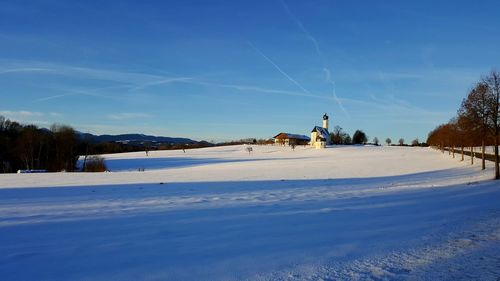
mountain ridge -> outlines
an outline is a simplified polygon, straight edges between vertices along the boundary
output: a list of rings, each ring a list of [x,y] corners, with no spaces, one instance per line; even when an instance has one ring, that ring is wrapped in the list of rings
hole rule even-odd
[[[96,135],[88,133],[77,132],[77,133],[81,139],[88,140],[93,143],[110,142],[133,143],[139,143],[150,142],[160,144],[195,144],[200,142],[196,141],[189,138],[179,137],[173,137],[157,136],[142,134],[138,134],[130,133],[132,134],[127,134],[109,135],[111,134]]]

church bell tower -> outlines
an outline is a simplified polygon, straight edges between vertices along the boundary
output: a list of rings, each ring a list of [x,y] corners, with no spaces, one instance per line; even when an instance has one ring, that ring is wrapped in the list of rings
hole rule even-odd
[[[323,129],[324,127],[327,131],[328,129],[328,120],[329,118],[327,114],[325,113],[323,116]]]

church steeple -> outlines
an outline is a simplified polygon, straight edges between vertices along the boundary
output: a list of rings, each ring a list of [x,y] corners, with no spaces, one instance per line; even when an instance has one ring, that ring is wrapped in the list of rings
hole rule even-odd
[[[323,129],[324,127],[327,131],[328,129],[328,120],[329,118],[327,114],[325,113],[323,116]]]

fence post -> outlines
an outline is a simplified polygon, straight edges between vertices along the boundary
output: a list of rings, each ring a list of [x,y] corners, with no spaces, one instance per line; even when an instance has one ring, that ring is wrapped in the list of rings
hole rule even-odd
[[[483,139],[482,142],[482,170],[485,170],[485,143]]]
[[[472,145],[471,146],[471,165],[475,164],[474,163],[474,149]]]

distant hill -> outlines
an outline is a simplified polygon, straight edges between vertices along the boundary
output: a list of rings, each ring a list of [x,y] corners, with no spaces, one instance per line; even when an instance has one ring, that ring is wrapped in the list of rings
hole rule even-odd
[[[82,140],[87,140],[93,143],[112,142],[116,142],[126,144],[137,145],[141,145],[145,143],[149,143],[158,145],[161,144],[196,144],[200,142],[187,138],[171,137],[155,136],[140,134],[131,134],[109,135],[96,135],[85,133],[77,132]]]

